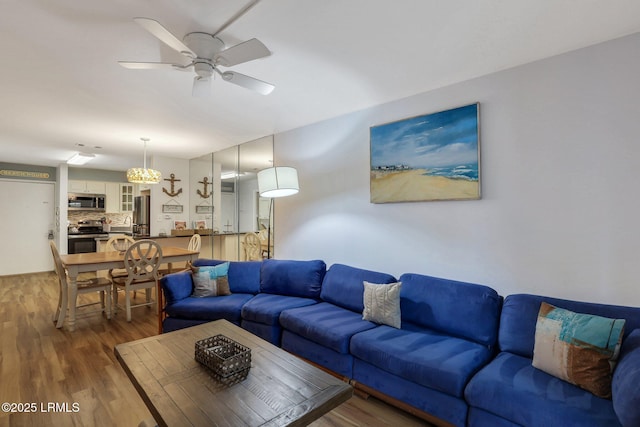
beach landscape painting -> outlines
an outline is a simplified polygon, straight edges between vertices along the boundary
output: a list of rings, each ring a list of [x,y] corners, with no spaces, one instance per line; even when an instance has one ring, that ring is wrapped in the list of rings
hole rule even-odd
[[[370,174],[370,195],[372,203],[380,203],[480,199],[479,103],[469,105],[371,127],[370,132],[371,167]]]

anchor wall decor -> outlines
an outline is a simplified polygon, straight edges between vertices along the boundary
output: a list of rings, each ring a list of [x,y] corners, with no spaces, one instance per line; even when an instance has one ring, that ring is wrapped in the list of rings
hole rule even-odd
[[[204,177],[203,180],[198,182],[204,185],[204,193],[199,190],[198,188],[197,193],[197,194],[201,196],[203,198],[208,198],[210,197],[212,193],[208,191],[208,186],[212,184],[212,183],[208,181],[208,177]]]
[[[163,192],[170,196],[170,197],[174,197],[182,193],[182,188],[178,189],[179,190],[175,191],[175,182],[180,181],[182,180],[175,178],[175,174],[171,173],[169,179],[163,179],[166,181],[170,181],[171,185],[171,189],[170,193],[166,188],[163,187]]]

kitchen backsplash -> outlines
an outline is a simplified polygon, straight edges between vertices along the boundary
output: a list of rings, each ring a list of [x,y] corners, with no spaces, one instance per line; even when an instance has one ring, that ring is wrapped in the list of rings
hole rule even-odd
[[[130,213],[104,213],[88,211],[68,211],[68,221],[72,224],[77,224],[81,220],[99,220],[105,217],[107,220],[111,220],[111,225],[121,226],[124,225],[131,226],[132,217]]]

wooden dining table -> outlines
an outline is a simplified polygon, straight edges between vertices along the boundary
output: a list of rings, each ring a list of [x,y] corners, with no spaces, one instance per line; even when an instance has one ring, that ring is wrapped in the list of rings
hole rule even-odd
[[[69,300],[67,316],[67,322],[69,330],[73,331],[75,329],[76,315],[77,279],[79,274],[85,272],[95,272],[103,270],[118,269],[124,269],[124,252],[112,251],[107,252],[96,252],[73,254],[61,255],[62,264],[67,271],[68,277],[68,296]],[[177,247],[162,247],[162,263],[168,263],[171,269],[171,263],[176,262],[192,261],[198,258],[199,252]]]

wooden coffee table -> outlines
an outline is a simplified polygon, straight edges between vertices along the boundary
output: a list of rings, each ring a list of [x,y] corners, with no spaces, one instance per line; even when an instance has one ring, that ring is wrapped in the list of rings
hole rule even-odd
[[[115,346],[116,356],[159,426],[304,426],[346,401],[352,396],[352,387],[340,380],[225,320],[212,322]],[[229,386],[216,381],[209,370],[196,361],[194,357],[195,341],[221,334],[251,349],[251,366],[248,376],[240,382]]]

